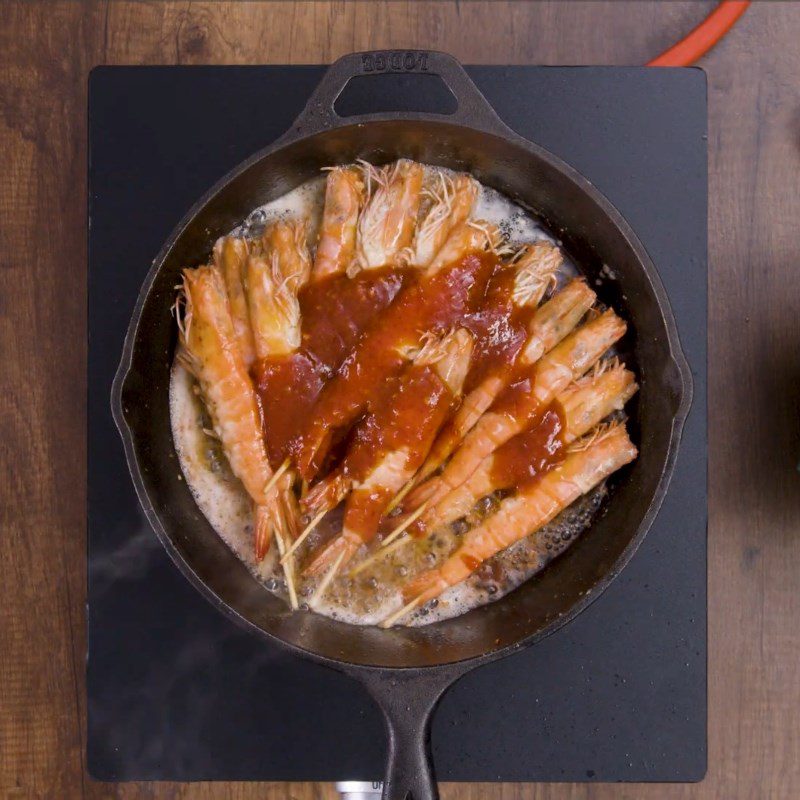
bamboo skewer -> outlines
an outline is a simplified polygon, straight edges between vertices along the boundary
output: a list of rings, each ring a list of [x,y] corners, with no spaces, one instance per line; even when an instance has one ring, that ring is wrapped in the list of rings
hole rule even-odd
[[[389,546],[380,549],[368,557],[357,565],[350,571],[349,576],[354,577],[359,574],[369,566],[382,558],[389,556],[393,552],[414,539],[409,534],[398,539]]]
[[[412,476],[391,501],[386,510],[385,514],[391,513],[394,509],[398,507],[405,497],[415,485],[415,476]]]
[[[275,532],[275,536],[281,558],[280,562],[283,567],[284,574],[286,579],[287,587],[289,595],[291,608],[295,611],[299,606],[294,582],[293,563],[284,564],[286,549],[285,543],[281,534],[276,527]]]
[[[280,563],[283,564],[286,559],[290,558],[307,537],[310,535],[327,512],[328,511],[324,509],[317,514],[295,540],[283,556]]]
[[[267,483],[264,489],[264,495],[268,495],[270,491],[290,466],[290,460],[287,458],[275,472]]]
[[[387,547],[424,513],[428,506],[430,501],[426,501],[412,514],[402,523],[389,534],[381,543],[381,548]]]
[[[416,608],[418,606],[422,604],[423,599],[423,595],[419,595],[399,610],[382,621],[379,625],[379,627],[384,629],[392,627],[396,622]]]
[[[325,592],[337,573],[346,553],[343,551],[337,558],[316,589],[309,602],[309,606],[313,608],[321,599]]]

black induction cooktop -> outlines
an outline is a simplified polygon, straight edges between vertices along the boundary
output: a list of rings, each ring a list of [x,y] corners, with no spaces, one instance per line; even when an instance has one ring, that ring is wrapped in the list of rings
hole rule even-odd
[[[321,67],[100,67],[89,80],[88,630],[88,765],[93,777],[105,780],[309,780],[372,779],[382,775],[386,745],[380,713],[359,685],[329,669],[290,657],[232,623],[196,592],[171,563],[139,509],[109,405],[110,388],[139,286],[161,244],[195,199],[237,163],[279,136],[291,123],[325,70]],[[624,214],[647,248],[669,293],[695,383],[695,398],[669,493],[650,534],[618,580],[577,619],[540,644],[469,674],[444,697],[433,724],[433,752],[440,781],[697,781],[706,770],[706,213],[707,204],[706,81],[699,69],[483,67],[466,68],[505,122],[519,133],[551,150],[587,176]],[[354,83],[337,107],[341,113],[401,109],[435,110],[448,99],[428,80],[423,87],[406,75]]]

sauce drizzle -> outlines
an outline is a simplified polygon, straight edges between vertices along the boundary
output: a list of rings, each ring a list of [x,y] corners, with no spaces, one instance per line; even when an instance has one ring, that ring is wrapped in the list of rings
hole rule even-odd
[[[542,412],[530,427],[501,446],[493,456],[491,472],[492,484],[498,488],[523,487],[529,486],[561,463],[566,455],[562,435],[564,424],[563,413],[557,403],[552,403]]]
[[[486,377],[503,373],[513,365],[526,340],[528,324],[535,310],[527,307],[517,308],[513,301],[513,296],[517,271],[512,267],[504,267],[497,270],[489,282],[484,302],[480,308],[465,319],[464,324],[475,335],[476,341],[472,364],[465,388],[465,394],[479,385]]]
[[[361,272],[352,278],[345,275],[334,275],[305,286],[299,293],[302,327],[300,350],[287,357],[261,360],[255,364],[252,371],[262,410],[262,421],[271,465],[275,469],[288,457],[296,459],[299,454],[302,433],[325,382],[334,374],[373,318],[387,307],[412,276],[411,270],[385,268]]]
[[[419,346],[425,332],[444,332],[478,310],[484,298],[487,284],[499,263],[497,256],[486,252],[472,252],[440,270],[432,276],[423,275],[405,285],[377,321],[367,327],[354,348],[341,365],[336,376],[324,387],[312,411],[310,424],[303,433],[298,466],[303,477],[310,480],[318,472],[337,434],[352,424],[363,412],[377,406],[376,401],[385,396],[382,390],[407,362],[409,349]]]

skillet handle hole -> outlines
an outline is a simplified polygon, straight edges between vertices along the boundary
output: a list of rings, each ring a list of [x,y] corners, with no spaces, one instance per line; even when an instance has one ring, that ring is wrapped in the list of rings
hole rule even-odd
[[[372,75],[357,75],[350,79],[334,103],[334,111],[341,117],[378,113],[418,112],[451,115],[458,109],[458,101],[442,79],[438,75],[419,73],[383,73]]]

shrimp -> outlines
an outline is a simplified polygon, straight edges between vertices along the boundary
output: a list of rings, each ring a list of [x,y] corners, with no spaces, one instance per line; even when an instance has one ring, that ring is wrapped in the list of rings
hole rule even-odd
[[[248,301],[257,359],[263,359],[289,355],[300,347],[301,341],[300,308],[296,293],[282,274],[277,255],[273,253],[271,259],[264,255],[251,255],[247,262],[247,281]]]
[[[495,513],[465,535],[462,543],[438,568],[425,572],[407,584],[402,593],[409,604],[381,624],[388,627],[414,608],[440,595],[444,590],[463,581],[487,559],[528,535],[536,532],[582,495],[588,492],[614,472],[635,459],[638,454],[623,425],[617,422],[606,430],[589,436],[587,440],[574,443],[564,463],[548,474],[540,481],[503,500]]]
[[[495,253],[499,250],[501,243],[501,234],[497,227],[489,223],[480,221],[465,221],[453,227],[442,245],[425,271],[425,276],[429,278],[435,275],[444,268],[453,264],[471,251],[487,249]]]
[[[311,261],[306,242],[308,231],[307,221],[280,220],[267,227],[262,237],[262,242],[265,256],[277,261],[278,268],[284,280],[288,283],[290,290],[296,293],[307,283],[311,274]]]
[[[418,486],[408,498],[407,510],[418,508],[422,503],[437,504],[444,496],[467,480],[484,458],[513,436],[525,429],[537,412],[554,399],[569,383],[583,374],[625,333],[626,323],[609,309],[574,332],[538,361],[529,373],[506,389],[473,427],[442,472]]]
[[[558,247],[546,241],[537,241],[523,247],[512,263],[516,271],[512,295],[513,304],[515,308],[530,307],[536,307],[542,299],[547,288],[554,282],[556,273],[563,263],[563,254]]]
[[[251,366],[255,357],[255,350],[244,283],[244,274],[248,251],[248,245],[245,239],[231,237],[222,237],[216,243],[213,251],[214,261],[224,280],[236,339],[241,353],[247,367]]]
[[[355,256],[356,236],[359,213],[364,203],[364,186],[359,169],[337,167],[329,171],[326,181],[325,201],[320,233],[313,268],[312,279],[316,281],[328,276],[345,273]]]
[[[477,253],[496,246],[499,239],[497,229],[487,224],[463,223],[452,231],[445,244],[419,279],[403,288],[382,314],[365,331],[334,377],[325,385],[314,408],[313,417],[305,433],[297,462],[301,475],[308,480],[312,479],[322,465],[335,436],[346,431],[378,394],[382,384],[400,372],[417,349],[427,332],[451,326],[476,307],[481,300],[495,262]]]
[[[250,256],[247,263],[247,284],[250,313],[257,355],[260,363],[290,357],[301,346],[301,317],[297,292],[310,277],[310,259],[305,245],[306,223],[280,222],[269,226],[263,236],[264,254]],[[285,471],[277,479],[276,488],[281,499],[283,511],[280,535],[284,540],[296,538],[298,513],[292,488],[295,478],[294,472],[288,470],[288,461],[279,468]]]
[[[519,357],[519,365],[523,367],[533,365],[544,355],[571,333],[596,300],[596,296],[583,279],[575,278],[567,285],[539,308],[532,318],[528,327],[528,336]]]
[[[336,563],[340,566],[346,564],[361,546],[374,538],[381,517],[392,498],[412,476],[422,461],[437,431],[462,389],[469,365],[473,344],[473,336],[463,328],[426,342],[399,381],[398,387],[384,407],[370,415],[357,430],[354,442],[334,480],[336,491],[322,489],[317,496],[326,499],[327,504],[338,502],[348,492],[342,532],[315,557],[305,573],[314,575]],[[311,502],[317,514],[320,509],[312,495]]]
[[[300,347],[301,340],[300,307],[297,295],[299,289],[308,279],[310,272],[310,262],[305,244],[305,225],[291,222],[277,222],[267,228],[263,237],[263,254],[249,256],[246,268],[249,311],[257,358],[264,359],[289,355]]]
[[[371,269],[394,263],[402,251],[411,244],[420,205],[424,171],[420,164],[403,158],[392,165],[379,170],[368,164],[364,165],[369,187],[377,184],[359,218],[357,232],[357,268]]]
[[[595,294],[581,279],[575,279],[536,311],[527,326],[527,336],[517,360],[522,367],[534,363],[544,351],[552,348],[570,332],[594,302]],[[437,438],[426,461],[415,478],[418,485],[442,465],[510,381],[512,373],[508,368],[514,364],[506,364],[504,369],[492,371],[467,396]],[[546,243],[537,243],[528,247],[517,263],[518,271],[515,277],[514,294],[515,304],[535,306],[540,300],[548,284],[563,261],[563,257],[558,249]]]
[[[590,374],[574,382],[558,396],[555,404],[560,420],[560,437],[562,445],[568,445],[594,428],[604,419],[615,411],[621,410],[638,389],[634,375],[616,360],[600,361]],[[436,506],[427,508],[416,524],[416,530],[435,530],[468,514],[480,499],[498,490],[508,489],[520,482],[516,474],[498,475],[498,469],[507,453],[513,460],[520,451],[524,452],[525,438],[537,432],[530,429],[511,439],[486,458],[467,481],[444,497]]]
[[[474,207],[478,192],[478,183],[468,175],[462,174],[452,178],[440,171],[436,176],[438,185],[423,191],[423,195],[429,198],[432,202],[416,232],[413,244],[406,253],[407,264],[414,267],[423,268],[429,265],[453,229],[468,219]]]
[[[263,437],[258,400],[243,356],[237,344],[234,325],[226,295],[224,280],[219,270],[210,265],[183,272],[182,296],[177,307],[183,302],[183,311],[178,317],[181,346],[180,360],[197,380],[216,434],[220,440],[234,475],[241,481],[256,506],[255,545],[256,559],[260,561],[266,553],[274,525],[281,523],[283,512],[276,494],[268,490],[273,477]]]

